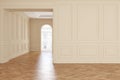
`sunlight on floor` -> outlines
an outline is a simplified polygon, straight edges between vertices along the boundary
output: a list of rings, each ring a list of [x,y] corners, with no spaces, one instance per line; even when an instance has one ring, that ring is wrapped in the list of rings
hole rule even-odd
[[[48,51],[50,52],[45,51],[43,52],[42,52],[39,58],[37,69],[37,78],[35,79],[40,80],[56,80],[54,68],[54,66],[52,62],[52,52]]]
[[[94,64],[96,63],[88,64],[54,64],[53,66],[52,61],[52,53],[50,52],[42,52],[41,54],[38,52],[32,52],[28,54],[26,54],[24,55],[16,58],[6,63],[2,64],[0,64],[0,80],[120,80],[120,64]]]

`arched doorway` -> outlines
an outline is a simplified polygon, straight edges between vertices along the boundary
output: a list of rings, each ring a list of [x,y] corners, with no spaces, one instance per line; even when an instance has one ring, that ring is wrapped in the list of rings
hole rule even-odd
[[[47,52],[51,52],[52,50],[52,27],[48,24],[46,24],[42,26],[41,31],[41,49],[42,53],[43,51]]]

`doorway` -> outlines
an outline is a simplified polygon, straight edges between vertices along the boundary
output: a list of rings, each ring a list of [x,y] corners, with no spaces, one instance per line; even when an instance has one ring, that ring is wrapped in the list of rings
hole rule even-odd
[[[10,37],[12,37],[11,33],[12,33],[16,34],[15,39],[13,39],[14,42],[18,42],[20,44],[14,43],[15,47],[16,46],[18,46],[18,48],[15,48],[14,46],[8,47],[11,48],[11,56],[12,55],[14,55],[14,51],[13,53],[12,51],[25,50],[29,49],[29,45],[30,45],[30,50],[32,54],[28,54],[27,60],[30,60],[34,62],[32,66],[35,66],[35,69],[33,70],[37,71],[35,73],[36,76],[33,77],[36,79],[43,80],[50,79],[48,80],[53,80],[55,75],[53,62],[52,57],[52,30],[53,26],[52,21],[53,20],[52,17],[54,15],[51,15],[52,11],[50,12],[39,12],[29,11],[24,11],[20,12],[15,10],[12,11],[6,11],[6,15],[8,15],[9,16],[5,19],[6,23],[7,21],[12,25],[8,25],[8,29],[9,27],[11,28],[9,32],[10,32]],[[30,39],[29,37],[29,33],[28,31],[30,30]],[[20,51],[18,56],[22,54]],[[24,13],[25,18],[22,16]],[[15,24],[14,26],[14,23],[18,23],[20,24]],[[25,42],[21,41],[24,39]],[[26,61],[25,62],[27,61],[23,59],[22,61]],[[16,29],[11,29],[14,27]],[[29,55],[32,55],[30,58]],[[19,17],[18,15],[19,13],[20,15]],[[30,40],[30,44],[29,44],[29,40]],[[40,48],[40,44],[42,47]],[[42,52],[40,52],[40,50],[41,49]],[[17,54],[19,53],[17,52],[15,53]],[[14,14],[13,14],[12,12],[14,12]],[[52,27],[50,26],[51,24],[52,26]],[[52,78],[50,77],[53,76]],[[14,15],[14,17],[12,16]],[[17,57],[16,55],[15,57]],[[11,57],[10,59],[12,59]],[[42,77],[41,75],[42,73]],[[12,20],[13,19],[15,20]],[[12,21],[14,22],[11,22]],[[21,37],[18,37],[19,36]],[[46,77],[47,76],[49,77]]]
[[[8,58],[11,59],[17,57],[20,55],[24,54],[26,52],[27,54],[27,51],[36,52],[41,55],[43,55],[45,54],[42,54],[43,52],[41,53],[41,49],[43,51],[48,51],[51,55],[46,55],[46,53],[45,56],[51,57],[51,59],[52,59],[52,35],[53,21],[53,9],[6,9],[5,12],[5,21],[9,23],[9,24],[6,25],[10,27],[8,34],[9,34],[9,38],[13,38],[14,38],[13,42],[22,41],[18,43],[14,43],[14,44],[15,45],[10,47],[10,51],[9,51],[12,56],[12,57]],[[48,32],[49,37],[46,37],[48,36],[42,38],[41,35],[42,37],[41,32],[44,32],[42,33],[43,35],[47,35],[46,31],[47,32]],[[40,45],[43,43],[42,42],[44,42],[43,45],[44,46]],[[48,40],[44,40],[47,38],[49,38]],[[22,42],[23,39],[26,42]],[[16,29],[11,29],[14,27]],[[15,49],[14,46],[17,46]],[[45,27],[46,29],[46,30],[44,29]],[[51,34],[51,39],[50,37]],[[15,55],[18,54],[17,56]],[[47,29],[46,27],[47,25]],[[9,40],[11,39],[7,39]],[[51,60],[51,62],[53,61]],[[13,24],[14,23],[16,24]],[[15,51],[17,52],[14,52]]]
[[[52,27],[48,24],[46,24],[42,26],[41,29],[41,51],[44,52],[52,52]]]

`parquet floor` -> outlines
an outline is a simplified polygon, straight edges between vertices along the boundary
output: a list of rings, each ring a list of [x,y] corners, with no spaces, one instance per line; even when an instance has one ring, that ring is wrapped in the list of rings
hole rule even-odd
[[[26,54],[17,58],[14,59],[9,62],[4,64],[0,64],[0,80],[120,80],[120,64],[54,64],[53,66],[52,61],[52,57],[51,53],[47,52],[42,52],[44,53],[40,54],[36,52],[31,52],[30,54]]]

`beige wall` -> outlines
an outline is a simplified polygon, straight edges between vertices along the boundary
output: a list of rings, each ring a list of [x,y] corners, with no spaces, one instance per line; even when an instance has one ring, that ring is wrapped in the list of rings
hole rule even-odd
[[[52,26],[53,25],[52,20],[53,19],[30,19],[30,51],[40,51],[40,46],[41,42],[40,44],[41,40],[40,37],[41,39],[40,35],[41,36],[40,32],[41,34],[40,30],[41,32],[41,27],[46,24],[48,24]]]
[[[55,26],[54,30],[55,36],[54,36],[56,40],[55,42],[54,53],[55,53],[54,58],[56,63],[99,63],[115,63],[120,62],[120,5],[113,2],[112,4],[108,2],[107,3],[88,3],[86,2],[85,4],[81,4],[79,3],[75,5],[73,2],[73,5],[69,4],[61,4],[57,6],[54,14],[56,14],[55,21],[56,22],[54,26]]]
[[[27,16],[26,16],[22,13],[18,12],[14,12],[4,11],[4,20],[3,18],[4,22],[4,27],[3,31],[4,33],[3,35],[4,39],[0,41],[5,44],[3,44],[1,49],[2,49],[3,53],[1,56],[2,56],[1,61],[1,62],[5,62],[10,60],[16,57],[26,53],[29,52],[29,36],[28,38],[29,34],[28,25],[28,20],[29,20]]]
[[[3,14],[3,10],[1,8],[0,10],[0,14],[1,12],[0,17],[0,62],[3,62],[3,57],[4,49],[3,45],[4,47],[4,38],[3,33],[4,35],[3,26],[4,28],[3,23],[4,25],[3,20],[3,16],[4,18]]]

